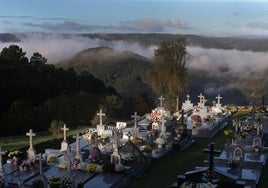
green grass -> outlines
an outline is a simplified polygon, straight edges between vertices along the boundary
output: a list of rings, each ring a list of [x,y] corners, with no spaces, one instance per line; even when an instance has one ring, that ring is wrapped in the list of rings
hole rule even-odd
[[[29,137],[25,135],[14,136],[0,137],[0,146],[2,146],[2,150],[6,151],[10,151],[22,148],[29,145]],[[52,139],[52,134],[49,132],[47,131],[43,131],[45,132],[37,132],[35,137],[33,137],[33,144],[37,144],[39,143],[48,141]],[[67,136],[73,135],[77,133],[77,132],[81,132],[85,129],[81,127],[82,128],[71,129],[71,130],[67,132]],[[62,136],[59,138],[63,138],[63,133]]]

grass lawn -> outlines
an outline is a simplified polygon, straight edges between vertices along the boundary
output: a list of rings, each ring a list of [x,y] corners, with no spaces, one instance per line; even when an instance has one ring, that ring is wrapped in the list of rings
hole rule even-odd
[[[208,160],[208,154],[204,153],[203,150],[205,148],[209,148],[209,143],[215,143],[215,149],[223,150],[226,139],[224,136],[223,131],[219,131],[213,138],[203,138],[195,139],[195,143],[191,146],[185,150],[180,152],[179,151],[171,153],[163,159],[159,160],[152,161],[151,167],[141,174],[138,178],[131,181],[129,188],[161,188],[170,187],[176,180],[177,175],[182,174],[188,171],[193,170],[197,166],[207,166],[204,164],[204,160]],[[259,185],[260,188],[268,187],[268,181],[267,177],[268,171],[268,165],[266,165],[262,173],[262,176]],[[226,128],[231,127],[230,122]],[[227,186],[233,188],[235,186]],[[233,116],[234,119],[237,116]],[[225,186],[220,186],[225,188]]]
[[[15,150],[29,145],[29,137],[25,135],[16,136],[0,137],[0,146],[2,146],[2,150],[7,151]],[[47,141],[52,139],[52,135],[49,131],[45,131],[43,132],[36,132],[36,136],[34,137],[33,138],[33,144],[36,144]],[[72,129],[67,132],[67,136],[74,135],[78,132],[83,132],[85,128],[80,127],[82,128]],[[62,139],[63,137],[63,133],[61,137]]]

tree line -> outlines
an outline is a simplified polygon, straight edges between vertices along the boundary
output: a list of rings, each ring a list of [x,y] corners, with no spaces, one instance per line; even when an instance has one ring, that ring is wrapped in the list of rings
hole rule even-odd
[[[23,49],[16,45],[10,45],[9,47],[3,48],[0,55],[0,136],[20,134],[23,134],[31,128],[38,132],[49,129],[50,124],[54,121],[64,122],[69,127],[74,128],[80,126],[92,126],[96,124],[98,120],[96,116],[97,110],[102,109],[105,113],[107,122],[116,120],[129,119],[135,110],[140,115],[150,112],[152,108],[157,107],[158,100],[153,100],[149,94],[143,93],[138,96],[130,97],[121,97],[114,88],[107,86],[100,80],[96,78],[87,72],[76,73],[73,69],[64,70],[51,64],[46,64],[47,59],[38,52],[36,52],[28,59]],[[185,66],[189,59],[189,55],[186,49],[186,44],[185,39],[180,39],[176,41],[160,43],[159,48],[155,50],[155,56],[152,67],[147,74],[151,86],[157,96],[167,96],[166,101],[167,106],[172,112],[176,111],[179,104],[175,102],[183,93],[188,86],[188,79],[187,70]]]

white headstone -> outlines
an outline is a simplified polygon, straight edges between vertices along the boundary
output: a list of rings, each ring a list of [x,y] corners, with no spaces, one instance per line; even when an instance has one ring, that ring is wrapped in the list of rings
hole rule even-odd
[[[64,134],[64,139],[61,143],[61,151],[66,151],[68,146],[66,135],[66,132],[70,129],[66,127],[66,125],[65,123],[63,128],[60,129],[63,130]]]
[[[100,125],[102,125],[102,117],[106,115],[103,113],[102,114],[102,110],[101,108],[99,113],[96,114],[99,116],[100,120]]]
[[[165,139],[166,141],[167,137],[166,134],[166,130],[165,123],[166,121],[163,117],[161,121],[162,122],[161,127],[161,131],[159,135],[159,137]]]
[[[111,155],[111,163],[121,164],[121,156],[119,155],[118,148],[118,140],[117,131],[115,131],[117,130],[113,131],[113,153]]]
[[[187,99],[186,100],[182,105],[182,110],[188,111],[186,110],[192,110],[194,108],[193,103],[192,104],[190,100],[190,96],[188,93],[186,96]]]
[[[33,141],[32,137],[37,135],[36,134],[35,132],[34,134],[31,128],[27,134],[26,132],[26,136],[29,136],[29,144],[30,146],[27,152],[28,154],[28,159],[32,160],[35,155],[35,151],[33,147]]]
[[[66,125],[65,123],[63,128],[60,129],[63,130],[64,134],[64,140],[66,143],[66,132],[70,129],[66,127]]]
[[[77,133],[77,134],[72,137],[75,138],[76,138],[76,152],[75,159],[76,159],[81,161],[80,148],[80,139],[84,138],[79,134],[81,133]]]

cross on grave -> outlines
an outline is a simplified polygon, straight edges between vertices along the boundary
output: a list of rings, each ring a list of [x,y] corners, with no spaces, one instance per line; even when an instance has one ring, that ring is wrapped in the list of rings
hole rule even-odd
[[[96,114],[100,117],[100,125],[102,125],[102,116],[105,116],[107,114],[102,113],[102,109],[101,108],[99,113]]]
[[[135,112],[134,115],[131,115],[131,118],[134,118],[134,127],[137,128],[137,120],[140,116],[137,115],[137,112]]]
[[[42,182],[43,184],[43,188],[49,187],[48,186],[48,181],[44,174],[43,173],[43,163],[42,154],[40,153],[36,156],[38,156],[39,164],[39,178]]]
[[[130,131],[126,134],[128,136],[128,140],[129,142],[132,135],[130,132]]]
[[[33,148],[33,141],[32,137],[37,135],[35,133],[34,134],[31,128],[27,134],[26,132],[26,136],[30,136],[29,137],[30,146],[27,152],[28,156],[28,159],[32,160],[35,155],[35,152]]]
[[[64,142],[66,142],[66,132],[70,129],[66,127],[66,125],[65,123],[63,128],[60,129],[63,130],[64,134]]]
[[[6,152],[2,151],[2,147],[0,145],[0,186],[2,182],[4,182],[5,177],[3,176],[5,175],[4,172],[2,160],[2,156],[5,155]]]
[[[26,136],[30,136],[29,137],[30,146],[29,149],[33,149],[33,142],[32,137],[37,135],[36,134],[35,132],[34,134],[31,128],[27,134],[26,132]]]
[[[216,98],[217,100],[217,104],[220,105],[220,101],[222,98],[219,94]]]
[[[189,101],[190,97],[190,95],[188,93],[186,96],[186,100]]]
[[[163,106],[163,102],[164,98],[162,96],[158,98],[160,101],[160,108],[164,107]]]
[[[204,152],[209,154],[209,167],[207,173],[208,173],[206,178],[208,178],[208,181],[212,183],[214,183],[216,179],[215,180],[214,165],[214,156],[215,154],[219,154],[222,152],[219,150],[215,150],[214,147],[214,143],[212,143],[211,142],[210,147],[209,149],[205,149],[203,150]]]
[[[78,133],[72,137],[76,139],[76,152],[75,159],[80,160],[81,160],[80,149],[80,139],[82,139],[83,138],[80,133]]]
[[[198,94],[198,98],[200,99],[200,102],[201,104],[204,96],[203,96],[201,92],[199,96]]]

